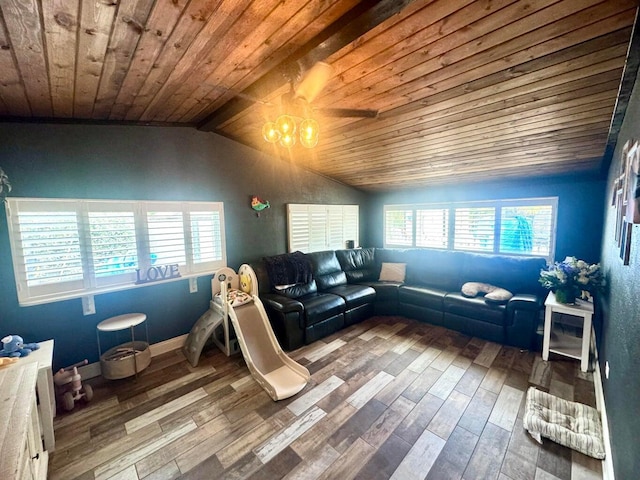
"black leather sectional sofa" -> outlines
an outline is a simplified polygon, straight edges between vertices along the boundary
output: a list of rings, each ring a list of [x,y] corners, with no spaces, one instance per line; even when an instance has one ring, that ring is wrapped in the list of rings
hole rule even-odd
[[[475,254],[471,253],[423,249],[394,249],[364,248],[310,253],[301,258],[306,259],[311,273],[304,282],[276,285],[271,282],[268,267],[275,257],[266,258],[253,266],[258,278],[260,295],[279,341],[285,350],[292,350],[320,339],[344,327],[361,321],[373,315],[400,315],[459,331],[468,335],[523,348],[535,347],[536,330],[546,293],[538,282],[540,270],[546,266],[545,258]],[[513,293],[513,298],[501,303],[489,302],[481,295],[471,298],[461,293],[461,286],[467,282],[481,282],[503,288]],[[383,263],[404,266],[406,271],[403,281],[378,281]],[[281,261],[294,254],[277,255]]]

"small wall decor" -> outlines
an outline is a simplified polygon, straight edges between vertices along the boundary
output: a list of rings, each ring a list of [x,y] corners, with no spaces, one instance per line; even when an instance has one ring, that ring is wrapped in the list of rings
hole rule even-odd
[[[261,216],[259,212],[271,207],[269,201],[265,201],[260,199],[257,195],[253,195],[251,199],[251,208],[257,212],[257,216]]]
[[[632,236],[633,224],[640,223],[640,147],[637,141],[629,140],[624,146],[620,165],[619,174],[614,181],[612,204],[617,210],[615,230],[615,240],[620,252],[620,256],[624,265],[629,265],[630,249]]]

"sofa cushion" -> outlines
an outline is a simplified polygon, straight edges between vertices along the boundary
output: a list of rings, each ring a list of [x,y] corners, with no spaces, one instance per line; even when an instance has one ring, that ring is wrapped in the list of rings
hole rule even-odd
[[[342,269],[334,250],[329,251],[315,252],[308,254],[313,267],[313,274],[319,290],[323,291],[339,285],[343,285],[347,283],[347,279],[345,274]]]
[[[345,300],[341,297],[337,295],[325,293],[320,293],[297,299],[304,305],[305,317],[305,327],[314,324],[343,313],[345,308]]]
[[[443,290],[427,287],[404,285],[399,289],[399,300],[401,304],[410,304],[430,308],[436,310],[442,310],[443,304],[443,300],[447,292]]]
[[[346,306],[346,310],[350,310],[354,308],[365,304],[375,302],[376,291],[371,287],[363,285],[357,285],[353,284],[351,285],[341,285],[327,290],[326,293],[330,293],[341,297],[345,300]]]
[[[412,285],[417,285],[433,287],[443,290],[451,291],[459,289],[460,284],[459,277],[463,262],[464,253],[460,252],[441,250],[418,249],[409,251],[407,261],[407,273],[405,283]]]
[[[541,257],[513,257],[501,255],[471,254],[467,252],[464,256],[464,263],[460,277],[463,282],[470,281],[476,281],[486,283],[509,290],[514,293],[536,293],[541,291],[541,287],[538,281],[540,270],[546,266],[546,260]]]
[[[376,302],[385,301],[397,301],[398,299],[399,289],[402,284],[393,282],[368,282],[367,285],[373,287],[376,293]]]
[[[484,294],[485,301],[500,304],[506,304],[513,296],[513,294],[507,290],[488,284],[480,282],[466,282],[461,288],[461,292],[463,296],[471,298],[478,296],[480,294]]]
[[[365,268],[370,268],[374,263],[375,248],[359,248],[357,249],[352,249],[336,250],[335,252],[342,268],[345,272],[348,271]]]
[[[275,288],[274,292],[278,293],[287,297],[296,299],[308,295],[317,293],[317,286],[315,280],[312,280],[311,282],[304,284],[302,283],[284,287],[280,289]]]
[[[405,281],[406,263],[391,263],[383,262],[381,266],[379,281],[384,281],[397,282],[401,283]]]
[[[490,304],[485,302],[483,297],[468,298],[457,292],[446,293],[443,301],[444,311],[461,316],[484,321],[497,325],[504,326],[506,322],[506,305]]]
[[[377,266],[379,272],[382,263],[407,263],[411,249],[383,248],[375,248],[375,262]]]

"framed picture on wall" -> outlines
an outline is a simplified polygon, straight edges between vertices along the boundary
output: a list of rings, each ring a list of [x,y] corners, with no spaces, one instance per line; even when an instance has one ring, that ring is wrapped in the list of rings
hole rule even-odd
[[[623,262],[623,265],[629,265],[630,261],[630,257],[631,239],[632,234],[633,224],[625,220],[623,224],[622,231],[622,236],[620,248],[620,256]]]
[[[624,144],[618,177],[614,179],[612,202],[616,209],[615,241],[619,249],[620,255],[624,265],[629,265],[630,249],[633,229],[633,225],[640,222],[640,147],[638,142],[630,140]]]
[[[630,147],[626,153],[625,190],[625,201],[626,205],[625,218],[627,222],[634,224],[640,223],[640,195],[638,178],[640,173],[640,148],[638,142],[634,142]]]

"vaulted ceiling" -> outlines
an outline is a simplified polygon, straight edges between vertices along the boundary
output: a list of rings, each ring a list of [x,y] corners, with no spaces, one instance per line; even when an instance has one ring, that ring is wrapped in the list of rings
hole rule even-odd
[[[4,0],[0,1],[0,118],[182,125],[218,133],[366,191],[573,172],[600,172],[606,148],[611,147],[626,104],[615,99],[629,95],[629,71],[637,67],[637,59],[627,63],[627,83],[622,82],[639,0],[386,0],[358,2],[353,0]],[[333,75],[311,106],[378,110],[377,118],[333,118],[313,111],[320,125],[320,141],[313,150],[297,146],[287,150],[262,140],[261,125],[280,114],[280,97],[291,89],[284,74],[295,65],[305,69],[321,60],[333,66]]]

